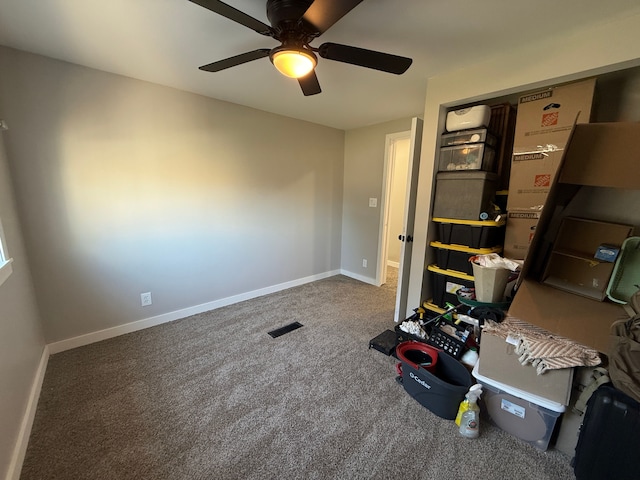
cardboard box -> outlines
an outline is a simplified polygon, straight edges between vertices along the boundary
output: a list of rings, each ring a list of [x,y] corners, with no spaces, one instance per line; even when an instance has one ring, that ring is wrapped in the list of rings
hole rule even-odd
[[[523,280],[508,311],[510,315],[543,328],[551,332],[573,340],[581,344],[606,353],[609,347],[609,333],[611,324],[618,319],[628,318],[622,306],[606,302],[602,302],[570,293],[542,284],[531,278]]]
[[[630,317],[620,305],[599,301],[562,291],[539,283],[559,225],[571,200],[582,186],[640,189],[640,123],[622,122],[614,123],[580,124],[575,126],[565,150],[557,178],[552,186],[545,204],[520,276],[520,284],[509,311],[510,315],[603,352],[608,352],[610,327],[614,321]]]
[[[519,209],[527,209],[533,207],[543,207],[558,169],[562,155],[562,151],[547,152],[514,155],[512,161],[509,188],[509,194],[507,200],[507,211]]]
[[[640,122],[617,122],[611,123],[586,124],[577,126],[572,136],[571,147],[566,153],[566,158],[558,180],[561,184],[569,184],[628,189],[640,189],[640,133]]]
[[[541,210],[513,210],[508,212],[505,235],[504,250],[504,257],[516,260],[525,260],[541,214]]]
[[[521,97],[519,101],[516,122],[513,153],[509,185],[509,195],[507,201],[507,211],[544,205],[562,157],[563,151],[574,123],[588,123],[590,118],[595,87],[595,78],[584,81],[549,89]]]
[[[570,398],[573,379],[573,368],[550,370],[540,375],[536,374],[536,369],[530,365],[523,365],[518,361],[519,356],[515,352],[515,346],[492,334],[483,332],[481,337],[480,358],[478,365],[478,373],[499,382],[530,393],[556,403],[568,406]]]
[[[519,97],[514,140],[514,154],[529,151],[534,151],[544,145],[555,145],[560,148],[565,146],[574,123],[589,123],[590,119],[596,82],[596,78],[547,89]]]

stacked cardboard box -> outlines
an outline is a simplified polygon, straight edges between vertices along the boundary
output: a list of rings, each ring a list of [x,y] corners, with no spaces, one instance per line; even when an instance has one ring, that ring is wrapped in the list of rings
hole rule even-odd
[[[609,352],[611,324],[617,320],[629,318],[622,305],[583,295],[578,291],[558,288],[543,281],[553,258],[553,247],[562,243],[559,239],[561,221],[569,217],[565,208],[585,188],[601,195],[614,189],[618,191],[640,192],[640,171],[637,167],[640,160],[640,122],[620,122],[616,123],[597,123],[576,125],[572,136],[565,149],[563,163],[547,199],[531,245],[531,251],[524,263],[517,292],[509,310],[510,315],[604,353]],[[602,239],[591,244],[592,255],[596,254],[598,244],[617,242],[602,235]],[[585,208],[574,208],[570,214],[583,219],[587,218]],[[592,235],[571,229],[588,244]],[[607,228],[601,230],[599,225],[592,226],[608,235],[614,231]]]
[[[554,178],[573,125],[577,123],[588,123],[590,119],[595,88],[595,78],[549,89],[520,97],[517,112],[507,206],[508,213],[504,251],[506,257],[516,259],[525,259],[531,239]]]

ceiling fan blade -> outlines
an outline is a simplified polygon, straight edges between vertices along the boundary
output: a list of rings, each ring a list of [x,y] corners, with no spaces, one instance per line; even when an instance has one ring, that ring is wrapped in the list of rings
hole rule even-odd
[[[198,69],[209,72],[216,72],[262,58],[269,57],[270,49],[258,49],[253,51],[248,52],[202,66]]]
[[[316,75],[315,71],[312,71],[304,77],[298,78],[299,84],[303,92],[304,96],[308,96],[318,94],[322,91],[320,87],[318,79]]]
[[[412,63],[412,59],[371,50],[334,43],[324,43],[319,47],[318,52],[321,57],[332,60],[364,67],[378,70],[399,75],[405,72]]]
[[[270,36],[272,35],[272,31],[271,27],[260,21],[218,0],[188,0],[218,14],[238,23],[251,29],[262,35]]]
[[[321,34],[327,30],[355,7],[364,0],[315,0],[302,17],[306,22],[310,24]]]

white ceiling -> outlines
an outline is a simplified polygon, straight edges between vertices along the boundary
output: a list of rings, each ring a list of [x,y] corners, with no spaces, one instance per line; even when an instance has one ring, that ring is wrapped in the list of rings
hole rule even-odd
[[[304,98],[296,81],[281,76],[265,58],[217,73],[198,71],[200,65],[259,48],[270,48],[277,45],[275,41],[186,0],[0,0],[0,44],[94,68],[181,89],[279,114],[342,129],[349,129],[423,113],[427,78],[477,62],[506,50],[551,37],[556,37],[638,11],[638,0],[421,0],[365,0],[311,44],[316,47],[328,41],[377,50],[413,58],[413,64],[404,75],[398,76],[319,58],[317,73],[323,93]],[[265,0],[227,0],[230,5],[266,23]]]

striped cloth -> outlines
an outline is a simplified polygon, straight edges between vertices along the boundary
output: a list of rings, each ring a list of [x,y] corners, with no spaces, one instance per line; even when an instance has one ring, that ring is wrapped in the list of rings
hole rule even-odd
[[[484,326],[483,331],[504,339],[509,337],[515,341],[515,353],[520,355],[519,360],[522,365],[531,364],[539,375],[548,370],[585,366],[598,366],[601,362],[598,351],[577,343],[572,340],[556,335],[541,328],[530,324],[508,315],[502,323],[487,321]]]

